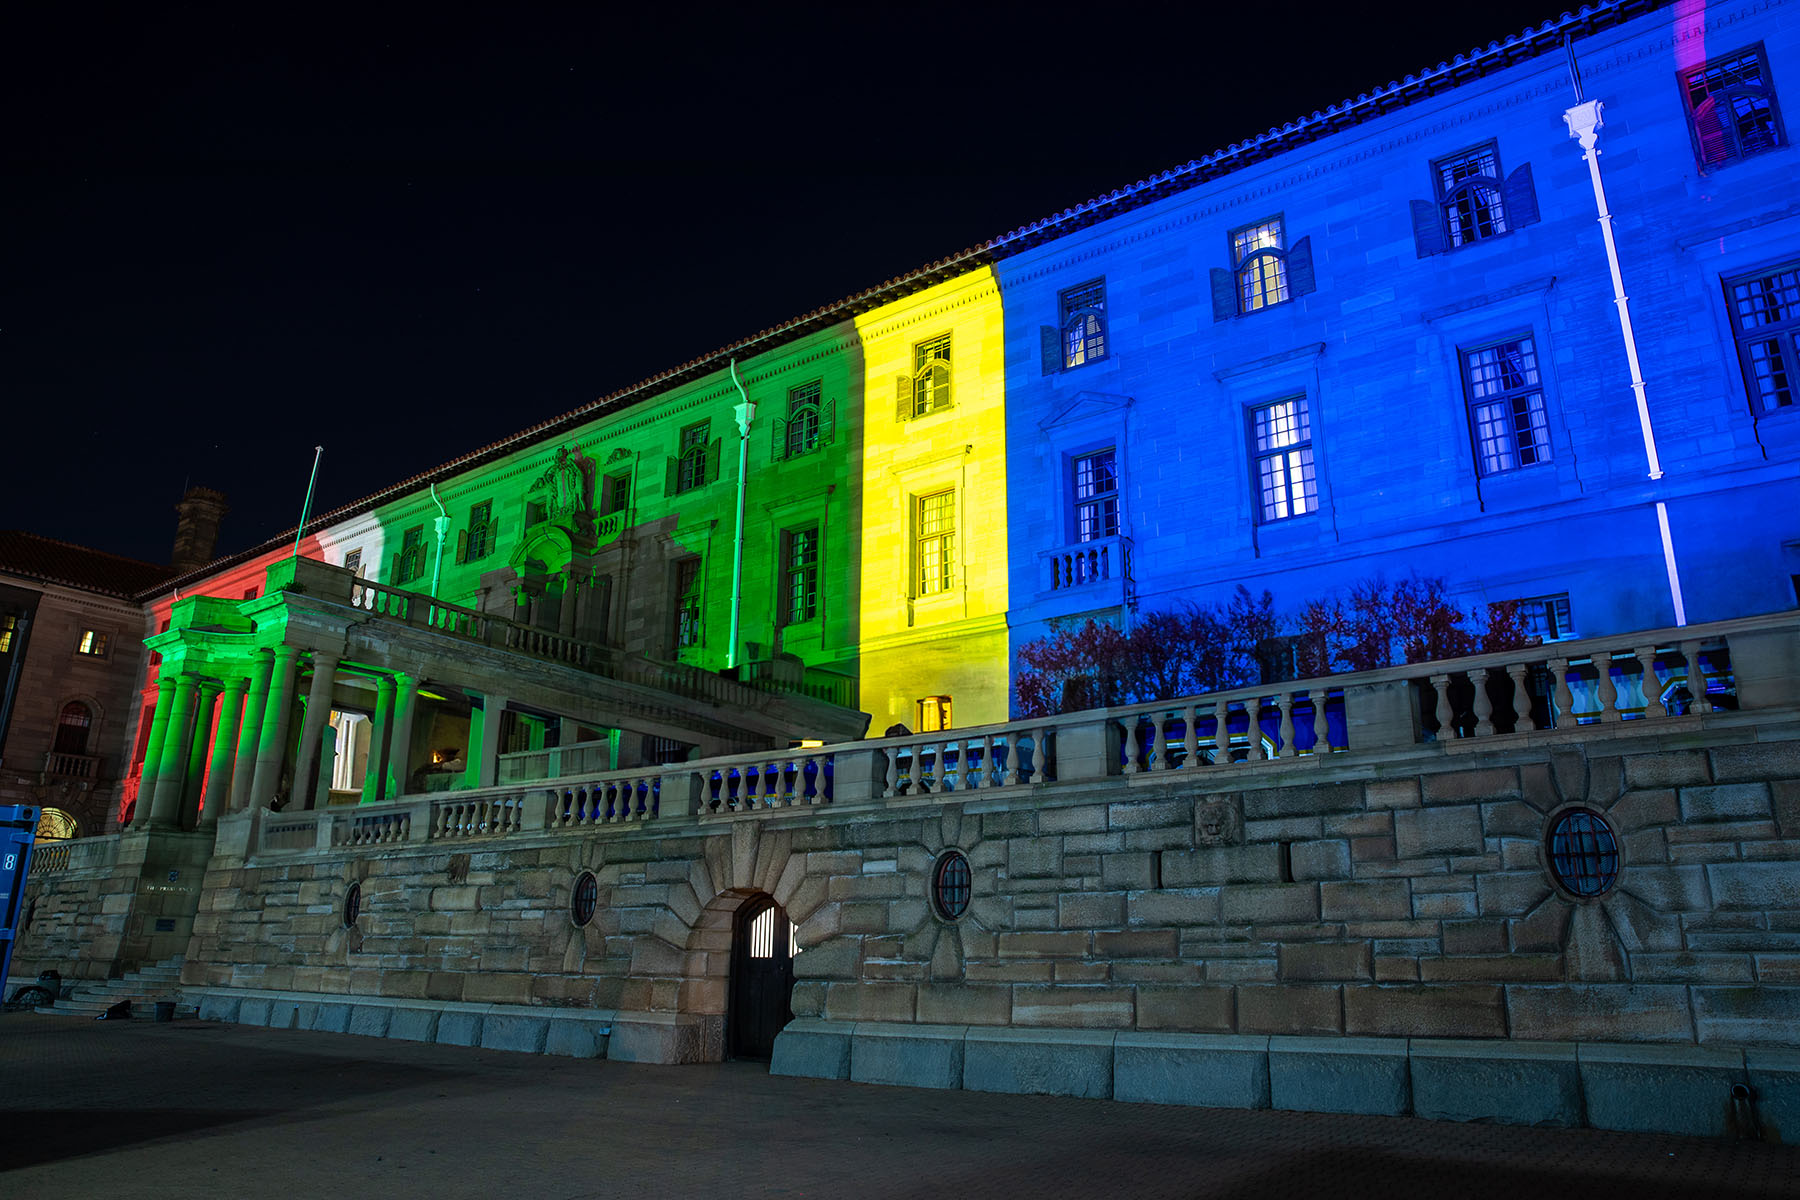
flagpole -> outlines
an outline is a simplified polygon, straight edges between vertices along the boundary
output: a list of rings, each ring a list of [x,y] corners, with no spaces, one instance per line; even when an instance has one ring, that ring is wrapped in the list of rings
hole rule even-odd
[[[309,515],[311,502],[316,482],[317,472],[323,450],[322,446],[315,446],[315,459],[313,464],[299,525],[297,529],[293,556],[298,557],[300,553],[300,547],[305,525]]]

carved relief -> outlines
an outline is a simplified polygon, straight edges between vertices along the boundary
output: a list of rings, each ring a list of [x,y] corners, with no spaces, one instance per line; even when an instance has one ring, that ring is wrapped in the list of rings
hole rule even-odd
[[[1234,796],[1213,796],[1197,800],[1195,807],[1195,845],[1202,847],[1240,844],[1243,838],[1243,819]]]

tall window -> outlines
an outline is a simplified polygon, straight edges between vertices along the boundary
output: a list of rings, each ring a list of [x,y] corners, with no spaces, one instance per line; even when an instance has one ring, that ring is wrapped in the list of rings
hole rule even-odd
[[[1061,293],[1059,305],[1063,368],[1073,368],[1107,357],[1104,280],[1097,280]]]
[[[1526,337],[1464,352],[1462,357],[1478,470],[1483,476],[1548,462],[1551,456],[1546,413],[1539,371],[1532,338]]]
[[[1434,163],[1438,199],[1450,245],[1454,248],[1505,233],[1508,229],[1497,149],[1492,142],[1483,146]]]
[[[492,518],[492,501],[485,501],[471,506],[468,527],[460,539],[458,562],[463,563],[481,560],[493,551],[495,542],[495,527]]]
[[[624,510],[628,505],[631,476],[629,472],[606,474],[602,479],[601,492],[600,515],[604,517]]]
[[[425,554],[423,540],[423,525],[404,530],[400,552],[396,557],[396,566],[394,578],[396,584],[405,584],[422,578],[425,567]]]
[[[952,586],[955,549],[955,490],[947,490],[915,498],[915,521],[917,580],[917,594],[921,596],[949,591]]]
[[[789,390],[785,435],[785,452],[788,457],[814,450],[819,444],[821,383],[815,382]]]
[[[1753,411],[1769,413],[1794,407],[1800,383],[1796,378],[1796,336],[1800,331],[1800,263],[1794,263],[1726,282],[1740,361]]]
[[[1785,144],[1773,89],[1763,63],[1760,44],[1722,57],[1683,74],[1683,94],[1700,168],[1709,169],[1771,150]]]
[[[675,473],[675,492],[684,492],[701,486],[708,482],[708,445],[709,421],[703,421],[686,427],[681,431]]]
[[[1239,313],[1247,313],[1289,300],[1287,265],[1282,252],[1284,248],[1284,232],[1282,218],[1275,218],[1238,229],[1232,233],[1232,259],[1237,291]]]
[[[914,365],[910,382],[910,416],[919,417],[951,407],[951,336],[945,335],[918,343],[914,347]]]
[[[1076,458],[1073,463],[1073,488],[1076,541],[1085,542],[1116,536],[1119,530],[1118,511],[1118,491],[1115,450],[1111,448]]]
[[[781,568],[782,591],[780,608],[784,624],[797,624],[812,620],[816,616],[818,600],[819,536],[817,525],[784,531],[782,535]]]
[[[698,556],[681,559],[675,565],[675,645],[677,649],[699,646],[701,642],[702,561]]]
[[[91,629],[83,630],[78,642],[77,653],[84,655],[98,657],[106,657],[109,640],[109,635],[105,632]]]
[[[13,615],[0,615],[0,654],[11,653],[19,625],[18,618]]]
[[[54,752],[59,754],[82,755],[86,753],[88,737],[92,719],[88,706],[78,701],[71,701],[63,706],[60,712],[53,746]]]
[[[1271,522],[1316,511],[1318,504],[1308,402],[1302,395],[1255,407],[1251,412],[1251,439],[1261,521]]]

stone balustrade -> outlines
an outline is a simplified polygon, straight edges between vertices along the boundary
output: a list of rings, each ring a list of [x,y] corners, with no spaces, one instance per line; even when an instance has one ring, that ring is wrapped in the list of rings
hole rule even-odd
[[[653,820],[658,816],[662,779],[659,768],[647,768],[641,771],[612,775],[572,783],[550,791],[547,826],[553,829],[576,828]]]
[[[1129,538],[1120,535],[1056,548],[1041,555],[1044,566],[1043,590],[1058,592],[1111,582],[1125,583],[1130,580],[1132,546]]]
[[[94,780],[99,774],[99,756],[51,751],[45,754],[43,771],[46,776],[53,779]]]
[[[836,754],[832,749],[818,748],[734,756],[695,764],[701,768],[700,816],[745,814],[761,810],[832,803],[835,786],[834,773]]]
[[[106,868],[114,864],[118,852],[119,834],[55,842],[41,843],[34,847],[29,873],[30,877],[46,876],[71,871]]]

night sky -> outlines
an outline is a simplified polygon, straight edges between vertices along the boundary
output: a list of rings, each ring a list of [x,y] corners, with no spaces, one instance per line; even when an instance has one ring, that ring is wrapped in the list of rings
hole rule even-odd
[[[158,562],[167,560],[177,501],[190,481],[230,495],[220,553],[246,548],[294,526],[317,443],[326,447],[313,511],[322,512],[735,340],[1060,210],[1557,15],[1559,9],[1504,0],[1498,5],[1393,4],[1371,19],[1357,6],[1258,4],[1212,19],[1201,6],[762,8],[722,15],[671,4],[626,10],[336,15],[313,8],[40,5],[57,13],[0,23],[0,429],[0,523]]]

